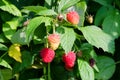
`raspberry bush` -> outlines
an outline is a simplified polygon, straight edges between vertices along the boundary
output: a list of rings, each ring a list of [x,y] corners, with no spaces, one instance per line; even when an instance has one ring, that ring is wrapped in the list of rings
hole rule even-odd
[[[119,49],[120,39],[120,0],[0,0],[0,80],[115,80],[120,80],[120,68],[119,70],[120,64],[120,53]]]

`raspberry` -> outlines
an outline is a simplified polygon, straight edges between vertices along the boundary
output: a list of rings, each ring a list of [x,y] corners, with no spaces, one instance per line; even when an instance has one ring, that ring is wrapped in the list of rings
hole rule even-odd
[[[24,22],[23,25],[23,26],[27,26],[29,24],[30,20],[28,20]]]
[[[62,22],[64,17],[62,16],[64,15],[60,14],[57,16],[58,21]]]
[[[77,25],[79,22],[79,14],[75,11],[70,11],[72,12],[68,12],[66,16],[68,21],[72,24]]]
[[[89,58],[89,63],[91,67],[93,67],[95,63],[95,61],[92,57],[90,60]]]
[[[82,51],[79,51],[77,54],[78,57],[82,57]]]
[[[63,62],[65,63],[65,67],[67,70],[73,68],[75,63],[76,58],[76,54],[75,53],[71,51],[71,52],[68,53],[63,55],[62,58]]]
[[[52,62],[53,58],[54,60],[55,54],[54,50],[53,50],[49,48],[44,48],[40,51],[40,55],[41,57],[43,62],[48,63]]]
[[[92,15],[88,15],[87,17],[86,15],[87,22],[91,24],[93,23],[93,16]]]
[[[48,41],[50,45],[50,48],[54,50],[56,50],[58,47],[60,43],[60,36],[59,35],[54,33],[55,34],[50,34],[48,37]]]

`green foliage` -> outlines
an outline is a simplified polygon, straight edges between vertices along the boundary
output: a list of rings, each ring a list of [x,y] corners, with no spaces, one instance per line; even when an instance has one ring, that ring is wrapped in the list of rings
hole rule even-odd
[[[102,80],[100,79],[105,80],[111,79],[110,78],[110,76],[111,78],[115,70],[115,66],[116,68],[114,60],[112,58],[104,56],[99,56],[97,59],[97,65],[99,69],[99,73],[96,73],[96,79],[98,80]]]
[[[87,41],[91,44],[97,47],[97,48],[101,48],[105,51],[109,52],[113,54],[115,49],[114,40],[111,36],[102,31],[99,27],[93,26],[88,26],[84,27],[81,27],[80,29],[82,32]]]
[[[21,16],[21,12],[19,10],[16,6],[5,0],[1,0],[0,3],[0,9],[1,9],[10,13],[14,15],[15,16]]]
[[[75,9],[77,10],[80,16],[80,19],[79,26],[84,26],[85,17],[83,16],[85,16],[85,12],[87,8],[86,2],[84,1],[82,1],[80,2],[75,5]]]
[[[5,45],[0,43],[0,50],[1,50],[7,51],[8,49],[6,45],[5,47]]]
[[[64,27],[65,33],[61,35],[61,45],[65,51],[65,53],[69,53],[67,52],[71,51],[73,45],[75,40],[75,31],[74,33],[73,29],[65,28]]]
[[[16,73],[23,70],[25,68],[29,67],[32,63],[32,54],[31,56],[30,52],[26,51],[23,51],[22,54],[22,63],[17,63],[19,62],[15,63],[15,64],[13,68],[14,72]]]
[[[5,60],[0,58],[0,65],[10,69],[12,70],[12,68]]]
[[[11,41],[14,45],[16,43],[19,44],[23,45],[28,44],[24,41],[26,40],[25,28],[19,30],[15,33],[14,33],[11,39]]]
[[[119,54],[119,49],[117,53],[116,50],[119,48],[117,40],[119,40],[120,34],[120,11],[119,0],[92,0],[94,1],[88,0],[29,0],[0,0],[0,69],[0,80],[5,79],[10,80],[16,76],[16,79],[21,80],[96,80],[109,80],[116,79],[116,71],[120,71],[118,64],[120,63],[120,58],[115,53]],[[48,41],[48,34],[60,34],[60,43],[58,47],[55,51],[55,57],[51,63],[47,64],[42,61],[40,54],[40,50],[44,48],[50,48],[50,46],[54,46],[58,45],[57,38],[52,40],[53,43],[50,45]],[[76,59],[74,67],[68,67],[63,61],[62,57],[64,53],[68,53],[69,51],[73,51],[76,55]],[[72,24],[67,20],[66,15],[70,11],[74,11],[78,12],[79,16],[79,24],[75,25]],[[88,16],[92,15],[93,24],[88,22]],[[8,75],[8,77],[5,76]]]
[[[111,35],[116,38],[118,38],[120,34],[120,26],[119,28],[120,24],[120,15],[119,11],[115,10],[114,13],[115,14],[111,14],[107,16],[106,17],[103,22],[102,27],[103,25],[103,30],[107,33]]]
[[[98,26],[101,25],[105,17],[108,15],[109,9],[106,8],[108,7],[104,7],[104,6],[100,8],[96,14],[94,23],[96,23],[94,24]]]
[[[94,72],[92,68],[93,67],[89,67],[91,66],[85,61],[80,59],[77,60],[79,66],[78,67],[79,72],[82,80],[94,80]]]
[[[110,4],[114,1],[112,0],[95,0],[93,1],[97,2],[102,5],[107,6],[112,6]]]
[[[35,30],[41,23],[45,23],[45,27],[46,26],[50,25],[51,20],[52,19],[48,17],[44,17],[40,16],[40,17],[33,18],[28,25],[26,31],[26,41],[28,44],[31,40],[33,36]]]
[[[5,37],[9,39],[10,40],[12,36],[15,32],[18,26],[18,20],[16,18],[10,21],[7,21],[7,22],[3,24],[3,30]]]
[[[58,7],[58,11],[59,13],[64,10],[65,10],[71,6],[72,6],[81,0],[61,0],[59,3]]]

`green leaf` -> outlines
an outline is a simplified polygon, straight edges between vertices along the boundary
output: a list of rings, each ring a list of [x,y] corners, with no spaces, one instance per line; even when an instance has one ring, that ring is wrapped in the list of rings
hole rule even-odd
[[[10,69],[12,69],[12,67],[4,60],[0,58],[0,65]]]
[[[1,11],[0,14],[1,18],[4,22],[9,21],[13,18],[13,15],[12,15],[7,12]]]
[[[92,58],[96,59],[97,56],[94,50],[92,45],[88,43],[85,43],[81,45],[80,49],[82,52],[82,56],[86,58],[88,61],[91,57]]]
[[[24,9],[22,11],[26,10],[31,11],[37,13],[40,11],[44,10],[48,9],[47,8],[40,6],[28,6],[24,7]]]
[[[23,69],[28,67],[32,65],[33,58],[30,52],[26,51],[21,52],[22,54],[22,63],[15,63],[15,64],[13,68],[14,71],[17,72],[21,71]]]
[[[109,15],[114,13],[115,11],[113,8],[109,7],[109,8],[104,6],[100,8],[97,12],[95,18],[95,22],[94,20],[95,25],[99,26],[100,25],[101,26],[103,22],[104,19]]]
[[[2,75],[3,79],[1,77],[0,75],[0,80],[7,80],[11,79],[13,77],[13,73],[12,70],[4,68],[5,69],[1,69],[0,72]],[[7,75],[7,76],[6,77],[6,75]]]
[[[13,43],[24,45],[28,43],[25,42],[26,40],[25,28],[22,29],[20,29],[12,36],[11,41],[13,44],[15,44]]]
[[[97,2],[102,5],[106,6],[110,6],[110,4],[114,1],[112,0],[95,0],[93,1]]]
[[[85,16],[85,12],[87,8],[86,2],[84,1],[80,1],[82,2],[77,3],[75,6],[76,11],[79,13],[80,17],[80,21],[78,25],[81,26],[85,25],[84,24]]]
[[[109,14],[104,20],[102,26],[103,26],[103,30],[107,33],[114,37],[114,38],[118,38],[120,35],[120,14],[117,10],[113,12],[115,13],[113,14]]]
[[[34,33],[34,39],[33,40],[34,44],[39,44],[43,41],[44,43],[44,40],[41,40],[47,35],[46,32],[46,28],[44,24],[42,24],[38,27],[37,28]],[[47,26],[47,28],[49,27],[51,26]]]
[[[26,32],[26,41],[28,44],[31,40],[33,36],[35,30],[41,23],[45,23],[45,27],[46,26],[50,25],[51,19],[52,18],[47,17],[39,16],[41,17],[36,17],[31,20],[27,27]]]
[[[0,0],[0,9],[4,11],[6,11],[15,16],[21,16],[21,13],[18,8],[14,5],[5,0]]]
[[[8,50],[7,46],[4,45],[0,43],[0,50],[2,50],[7,51]]]
[[[61,63],[55,62],[57,63],[52,64],[51,67],[51,73],[52,71],[51,76],[52,80],[74,80],[76,79],[72,79],[70,78],[74,78],[74,74],[73,71],[68,71],[65,69],[63,64]],[[62,73],[62,77],[60,76]]]
[[[61,0],[58,7],[58,12],[62,12],[61,11],[66,9],[75,4],[79,2],[81,0]]]
[[[15,32],[18,26],[18,20],[16,18],[10,21],[6,21],[8,22],[4,23],[2,27],[3,27],[3,30],[5,37],[9,39],[10,40],[12,36]]]
[[[53,10],[49,9],[47,10],[43,10],[38,12],[37,15],[57,15],[57,13]]]
[[[82,80],[94,80],[94,72],[91,66],[89,66],[89,65],[86,61],[79,59],[77,59],[79,72],[80,75]]]
[[[0,36],[0,42],[2,43],[6,43],[10,41],[5,37],[3,33],[1,33]]]
[[[85,27],[81,27],[80,29],[82,32],[86,40],[91,44],[97,47],[97,48],[101,48],[105,51],[109,52],[113,54],[115,50],[114,39],[115,38],[113,38],[109,35],[102,31],[99,27],[93,26],[89,26]]]
[[[51,6],[52,0],[45,0],[46,3],[50,6]]]
[[[75,40],[76,38],[74,30],[71,28],[63,28],[65,29],[65,33],[63,34],[61,34],[61,45],[62,47],[65,51],[65,53],[69,53],[67,52],[71,51],[72,48]]]
[[[99,56],[97,59],[97,65],[99,69],[99,72],[95,74],[97,75],[95,76],[97,80],[109,80],[111,78],[115,71],[115,66],[116,68],[114,60],[111,58],[104,56]]]

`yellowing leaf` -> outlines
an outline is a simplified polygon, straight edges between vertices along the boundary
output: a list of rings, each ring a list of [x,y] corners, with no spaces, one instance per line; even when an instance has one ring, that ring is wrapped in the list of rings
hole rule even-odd
[[[15,59],[16,61],[21,62],[22,62],[21,58],[20,45],[18,44],[14,44],[12,45],[11,45],[8,52],[9,56]]]

